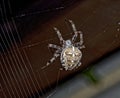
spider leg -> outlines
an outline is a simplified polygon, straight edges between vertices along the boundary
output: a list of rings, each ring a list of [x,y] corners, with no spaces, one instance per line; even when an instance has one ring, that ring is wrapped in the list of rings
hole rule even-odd
[[[77,32],[77,30],[75,26],[75,25],[72,20],[69,20],[69,21],[71,24],[73,31],[73,32]]]
[[[77,32],[80,34],[80,41],[76,43],[75,44],[76,47],[80,47],[81,49],[86,47],[83,45],[83,33],[80,31]]]
[[[81,66],[82,63],[80,61],[76,67],[76,69]]]
[[[54,54],[52,58],[46,63],[47,64],[40,69],[43,69],[47,67],[53,62],[54,62],[57,57],[60,56],[59,51],[58,49]]]
[[[74,43],[78,35],[77,31],[73,36],[72,39],[72,43]]]
[[[52,44],[48,44],[48,48],[52,48],[60,50],[61,48],[62,47]]]
[[[80,38],[80,42],[78,42],[81,46],[83,43],[83,33],[81,31],[77,31],[77,33],[76,31],[72,38],[72,42],[74,43],[79,33],[81,35],[79,36]]]
[[[83,43],[83,35],[81,31],[77,31],[76,27],[75,26],[75,25],[72,20],[69,20],[69,22],[70,22],[74,33],[75,33],[72,38],[72,40],[73,44],[76,39],[78,35],[79,33],[80,35],[80,42],[79,42],[81,46]]]
[[[55,60],[60,54],[55,53],[53,57],[48,61],[46,65],[48,66],[49,65],[53,62],[55,61]]]
[[[85,48],[85,45],[81,45],[80,42],[78,42],[74,44],[76,46],[74,47],[79,47],[79,49],[81,49]]]
[[[83,43],[83,34],[80,30],[79,32],[80,36],[80,42],[79,42],[81,46]]]
[[[65,42],[59,30],[55,27],[54,26],[54,30],[55,30],[57,34],[61,44],[63,44]]]
[[[77,67],[81,66],[82,63],[80,61],[77,66],[79,66]]]
[[[70,23],[72,27],[74,34],[72,38],[72,39],[73,44],[76,39],[78,35],[78,32],[75,26],[75,25],[72,20],[69,20]]]
[[[80,46],[80,50],[81,49],[85,48],[85,45],[81,45],[83,46]]]

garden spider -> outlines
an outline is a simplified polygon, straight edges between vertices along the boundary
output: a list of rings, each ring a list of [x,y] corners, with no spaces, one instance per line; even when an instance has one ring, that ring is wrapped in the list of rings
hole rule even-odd
[[[55,27],[54,28],[54,29],[56,32],[60,41],[60,44],[63,46],[58,46],[54,44],[49,44],[48,46],[49,48],[53,48],[57,50],[55,51],[53,57],[47,62],[46,66],[50,65],[53,61],[55,61],[56,58],[60,56],[60,60],[62,65],[62,68],[66,70],[66,71],[68,70],[72,70],[79,67],[81,65],[81,61],[80,61],[82,57],[82,54],[81,49],[85,48],[85,46],[83,44],[83,35],[81,31],[77,31],[76,27],[75,26],[75,25],[72,20],[69,20],[70,23],[72,27],[74,34],[72,38],[72,39],[65,40],[63,39],[61,34],[59,30]],[[76,37],[77,39],[78,33],[80,36],[80,41],[75,43]]]

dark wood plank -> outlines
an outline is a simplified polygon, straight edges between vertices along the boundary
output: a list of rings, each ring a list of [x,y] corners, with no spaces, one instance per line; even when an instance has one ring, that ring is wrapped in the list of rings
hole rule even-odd
[[[23,57],[25,61],[25,65],[26,65],[30,73],[30,76],[28,74],[26,69],[24,69],[26,71],[27,77],[27,78],[22,79],[21,77],[20,80],[22,81],[24,80],[29,82],[31,86],[28,85],[28,89],[32,88],[33,92],[31,91],[29,92],[33,93],[38,92],[35,90],[41,91],[38,84],[40,84],[40,85],[43,89],[48,88],[49,88],[49,85],[56,85],[56,81],[58,76],[58,71],[61,66],[59,58],[57,60],[44,70],[41,69],[41,67],[45,66],[46,62],[52,57],[52,53],[50,52],[49,51],[47,47],[48,43],[54,43],[59,45],[59,41],[56,34],[52,29],[54,26],[58,27],[62,34],[65,39],[68,39],[72,37],[72,31],[65,22],[65,19],[72,19],[76,25],[77,29],[82,31],[84,35],[84,43],[86,47],[86,48],[82,50],[83,54],[82,62],[82,66],[77,69],[78,70],[68,71],[60,71],[60,76],[59,81],[61,81],[67,78],[68,77],[72,77],[72,75],[78,72],[79,72],[97,60],[98,60],[107,54],[115,50],[116,49],[120,49],[120,24],[119,26],[120,18],[120,9],[119,4],[120,6],[120,1],[118,0],[84,0],[86,1],[79,2],[79,1],[74,4],[70,7],[58,13],[55,14],[57,15],[52,15],[51,18],[43,22],[42,23],[38,16],[27,19],[30,21],[25,21],[28,17],[25,19],[16,19],[17,26],[20,33],[20,34],[23,33],[27,32],[27,34],[22,40],[23,44],[18,46],[20,47],[19,48]],[[30,62],[28,62],[24,53],[23,50],[24,50]],[[21,62],[21,66],[25,68],[23,64]],[[5,84],[2,80],[3,88]],[[14,84],[16,88],[18,88],[17,84]],[[32,82],[30,78],[31,75],[33,80]],[[33,81],[34,82],[36,87],[37,88],[34,87]],[[26,85],[25,88],[23,88],[27,91]],[[47,76],[47,81],[45,77],[45,76]],[[23,24],[22,27],[19,25]],[[14,79],[13,77],[13,81],[15,81]],[[48,85],[48,81],[49,79],[49,83]],[[42,80],[42,83],[41,82],[41,78]],[[43,82],[42,87],[41,85]],[[37,79],[38,83],[36,81]],[[21,20],[22,22],[20,23]],[[31,63],[31,68],[30,66]],[[24,74],[23,75],[25,78]]]

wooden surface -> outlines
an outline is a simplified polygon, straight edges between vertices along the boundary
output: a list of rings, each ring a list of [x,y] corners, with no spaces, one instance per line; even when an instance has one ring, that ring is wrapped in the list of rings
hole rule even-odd
[[[22,98],[22,94],[24,97],[31,96],[35,93],[37,98],[37,96],[38,90],[42,95],[41,88],[44,89],[46,88],[51,89],[50,85],[52,85],[56,86],[58,76],[58,72],[60,72],[59,82],[62,80],[66,79],[68,77],[72,77],[72,75],[78,72],[79,72],[88,66],[92,63],[98,60],[107,54],[117,49],[120,49],[120,1],[118,0],[85,0],[81,1],[78,1],[68,8],[65,9],[59,12],[53,12],[51,15],[49,12],[49,19],[45,18],[46,19],[41,20],[42,18],[38,16],[34,16],[24,17],[19,19],[15,19],[17,26],[19,32],[22,37],[22,44],[23,45],[19,44],[20,55],[16,47],[14,48],[17,54],[20,61],[18,65],[15,64],[16,69],[17,71],[14,70],[13,72],[18,81],[17,83],[11,71],[8,63],[7,64],[7,67],[10,72],[12,78],[11,79],[5,67],[5,65],[3,59],[3,57],[7,63],[4,53],[1,56],[1,74],[0,78],[1,87],[0,94],[1,98],[4,98],[4,92],[7,97],[11,95],[12,95],[13,97],[15,92],[15,96],[19,96]],[[84,36],[84,45],[87,47],[81,51],[83,52],[82,65],[77,70],[69,71],[58,71],[61,66],[59,58],[53,63],[48,67],[43,70],[41,69],[52,56],[53,53],[50,52],[47,47],[48,43],[53,43],[59,45],[59,41],[56,34],[53,29],[54,26],[58,28],[61,32],[64,38],[64,39],[68,39],[72,37],[72,31],[68,24],[65,21],[65,19],[69,19],[73,20],[76,25],[77,29],[82,31]],[[5,73],[4,75],[3,70],[4,68],[6,74],[9,81],[6,86],[5,81],[7,81],[6,77],[4,82],[2,75],[5,77]],[[10,66],[14,69],[12,62],[10,62]],[[12,53],[7,54],[6,52],[6,54],[8,58],[11,54]],[[9,93],[7,89],[6,88],[10,89],[10,95]],[[11,84],[12,88],[9,86]],[[25,37],[22,36],[25,34]],[[17,92],[15,91],[17,88]],[[45,93],[46,91],[42,92]],[[22,55],[23,59],[21,57]],[[12,91],[13,88],[13,93]],[[3,65],[3,69],[2,68]]]

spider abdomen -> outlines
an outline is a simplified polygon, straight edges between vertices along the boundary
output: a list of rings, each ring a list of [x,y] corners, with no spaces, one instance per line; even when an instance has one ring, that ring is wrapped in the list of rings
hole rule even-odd
[[[81,65],[78,64],[81,64],[80,61],[82,57],[82,53],[77,47],[71,46],[69,47],[68,47],[64,49],[63,50],[61,54],[61,59],[62,67],[66,70],[71,70]]]

